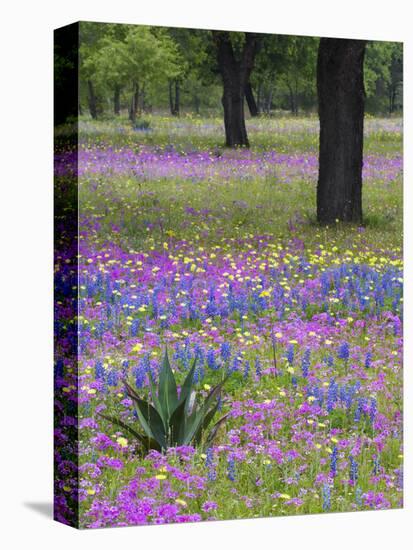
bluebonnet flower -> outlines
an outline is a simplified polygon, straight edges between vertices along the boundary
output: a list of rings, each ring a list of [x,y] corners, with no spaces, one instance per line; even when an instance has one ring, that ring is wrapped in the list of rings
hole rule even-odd
[[[337,472],[338,451],[336,446],[334,446],[330,458],[330,473],[332,477],[336,477]]]
[[[323,511],[327,511],[330,510],[331,506],[331,492],[329,484],[325,483],[323,486],[322,493],[322,505]]]
[[[371,367],[371,363],[372,355],[370,352],[367,352],[365,358],[364,367],[367,369]]]
[[[210,481],[215,481],[216,479],[216,470],[214,462],[214,457],[213,448],[209,447],[206,452],[206,460],[205,464],[208,471],[208,472],[207,476]]]
[[[347,361],[349,358],[350,352],[349,348],[349,344],[346,342],[345,342],[341,344],[338,350],[338,357],[343,360]]]
[[[250,365],[249,361],[246,361],[245,363],[243,376],[245,380],[246,379],[248,378],[250,369]]]
[[[338,386],[334,379],[335,378],[331,378],[328,389],[327,396],[327,411],[330,412],[332,411],[337,400],[338,392]]]
[[[122,377],[125,378],[127,374],[129,367],[129,360],[124,360],[122,363]]]
[[[220,353],[223,360],[223,361],[228,362],[231,356],[231,345],[227,342],[223,342],[221,345],[220,349]]]
[[[98,360],[95,364],[95,379],[98,380],[104,380],[105,376],[105,370],[103,366],[102,361]]]
[[[131,322],[130,329],[130,333],[131,337],[137,337],[139,329],[140,324],[140,320],[139,319],[135,319]]]
[[[355,493],[355,499],[356,503],[358,506],[362,506],[363,502],[362,501],[362,489],[359,487],[357,487]]]
[[[208,367],[212,370],[216,370],[219,368],[219,364],[216,362],[214,350],[211,348],[210,348],[207,353],[207,355],[206,359]]]
[[[350,480],[353,484],[357,483],[358,477],[358,465],[353,456],[350,456],[350,469],[349,474]]]
[[[203,365],[205,361],[205,356],[204,351],[200,345],[201,344],[197,343],[194,348],[194,357],[196,357],[197,363],[197,365]]]
[[[262,373],[261,363],[258,357],[255,360],[255,368],[256,376],[261,379]]]
[[[197,383],[201,382],[203,379],[205,374],[202,365],[197,363],[194,374],[194,382]]]
[[[377,400],[374,398],[371,399],[370,408],[370,418],[372,422],[374,422],[377,412]]]
[[[294,359],[294,346],[292,345],[290,345],[287,351],[287,355],[286,356],[289,364],[292,365],[293,365]]]
[[[146,373],[145,367],[143,361],[140,361],[134,372],[135,376],[135,383],[137,388],[142,388],[144,384]]]
[[[373,472],[374,475],[378,475],[380,472],[380,456],[378,455],[374,457],[374,461]]]
[[[113,369],[109,372],[107,379],[107,384],[110,386],[117,386],[118,382],[118,376],[117,372]]]
[[[233,360],[232,364],[229,370],[231,373],[239,370],[240,360],[241,359],[237,356],[235,356]]]
[[[236,477],[235,465],[235,461],[233,458],[229,458],[227,464],[227,476],[230,481],[235,481]]]
[[[355,413],[354,420],[356,423],[360,421],[362,414],[365,414],[365,408],[367,403],[367,399],[362,397],[357,400],[357,405]]]
[[[303,377],[308,377],[310,364],[310,356],[311,352],[309,348],[307,348],[304,353],[302,360],[301,368]]]

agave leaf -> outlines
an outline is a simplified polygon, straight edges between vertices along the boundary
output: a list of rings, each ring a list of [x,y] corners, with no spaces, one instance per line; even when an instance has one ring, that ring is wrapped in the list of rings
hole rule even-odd
[[[217,400],[220,396],[220,395],[222,388],[226,381],[229,377],[229,375],[228,375],[218,384],[210,390],[210,392],[205,400],[203,407],[205,408],[205,413],[209,408],[212,402],[216,397]]]
[[[147,402],[140,399],[135,401],[138,417],[142,425],[145,423],[149,429],[153,436],[162,448],[166,448],[166,435],[162,418],[160,416],[154,407]],[[148,433],[147,429],[144,430]]]
[[[137,397],[136,392],[130,393],[127,384],[126,386],[129,397],[135,402],[138,418],[145,432],[150,438],[154,438],[162,448],[166,448],[166,437],[164,423],[161,417],[155,408],[148,402]]]
[[[164,419],[169,419],[176,407],[178,402],[177,388],[175,378],[170,365],[168,355],[166,350],[163,363],[159,376],[159,386],[158,397],[163,413],[162,415]]]
[[[215,438],[220,427],[226,420],[229,415],[229,413],[227,413],[218,420],[211,429],[206,439],[206,443],[205,446],[208,447],[212,442]]]
[[[193,364],[184,381],[181,387],[181,390],[179,399],[179,403],[180,403],[186,399],[190,395],[193,383],[193,379],[195,372],[197,358],[195,357]]]
[[[194,437],[194,442],[196,445],[200,443],[203,434],[212,420],[218,409],[219,405],[219,401],[217,401],[217,402],[204,416],[202,421],[193,437]]]
[[[186,401],[186,403],[185,412],[187,416],[190,416],[193,412],[195,408],[196,404],[196,392],[197,391],[193,390],[188,397]]]
[[[185,433],[186,419],[186,399],[179,404],[173,412],[169,421],[170,435],[170,439],[169,443],[176,445],[181,445],[183,441]]]
[[[146,452],[151,449],[161,450],[161,449],[157,441],[142,434],[141,434],[125,423],[119,419],[115,417],[106,415],[98,412],[98,415],[111,423],[120,427],[125,431],[129,433],[139,441],[144,447]]]
[[[154,381],[151,373],[149,373],[149,380],[152,400],[155,408],[163,420],[165,431],[166,433],[168,426],[168,419],[165,414],[164,416],[164,411],[159,400],[156,389],[155,383]]]
[[[226,377],[217,385],[213,388],[211,390],[205,401],[199,410],[193,412],[191,416],[188,418],[185,432],[185,436],[183,441],[183,445],[189,444],[196,435],[198,431],[201,427],[201,424],[207,415],[212,403],[214,399],[218,399],[220,395],[221,390],[228,377]],[[217,407],[217,403],[213,408]]]
[[[184,445],[189,445],[193,439],[205,415],[203,409],[198,409],[193,412],[187,420],[185,428],[185,431],[182,443]]]

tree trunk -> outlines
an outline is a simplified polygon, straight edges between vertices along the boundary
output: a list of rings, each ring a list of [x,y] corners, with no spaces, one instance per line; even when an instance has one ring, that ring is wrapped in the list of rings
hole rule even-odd
[[[196,95],[195,94],[194,101],[194,106],[196,114],[199,115],[200,113],[200,100],[198,96]]]
[[[267,115],[270,115],[271,111],[272,102],[273,92],[273,88],[271,87],[268,92],[267,100],[266,105],[266,111]]]
[[[175,80],[175,92],[174,111],[174,116],[179,116],[180,114],[180,84],[178,80]]]
[[[259,82],[257,92],[257,106],[258,112],[259,114],[262,110],[262,84],[263,83]]]
[[[391,85],[389,95],[389,114],[392,114],[394,111],[395,107],[396,89],[393,85]]]
[[[317,218],[320,223],[334,223],[337,219],[342,221],[362,223],[362,175],[364,104],[365,100],[363,77],[363,65],[366,42],[358,40],[321,38],[319,47],[317,69],[317,85],[320,126],[319,157],[319,175],[317,191]]]
[[[118,86],[116,86],[114,90],[114,113],[115,115],[119,115],[120,113],[120,87]]]
[[[144,112],[146,112],[146,92],[145,85],[144,83],[140,92],[139,105],[138,111],[141,113]]]
[[[294,92],[293,87],[288,83],[287,82],[287,86],[289,90],[290,108],[291,114],[295,116],[299,115],[298,114],[297,95],[297,94],[298,93]]]
[[[170,79],[168,83],[169,87],[169,101],[170,111],[171,115],[174,115],[174,107],[173,88],[173,83]]]
[[[248,106],[251,117],[257,117],[259,113],[257,104],[254,97],[252,87],[250,82],[248,81],[245,87],[245,96]]]
[[[93,119],[97,119],[97,112],[98,110],[97,105],[97,101],[95,93],[93,84],[91,80],[88,80],[88,102],[90,114],[92,118]]]
[[[132,123],[135,123],[139,105],[139,84],[135,82],[134,85],[134,91],[131,99],[131,103],[129,113],[129,118]]]
[[[245,88],[250,76],[253,66],[258,43],[256,35],[252,33],[245,33],[245,42],[240,60],[236,60],[229,33],[224,31],[212,31],[214,40],[217,47],[217,60],[223,83],[223,90],[222,103],[224,111],[224,121],[226,141],[226,146],[231,147],[249,147],[249,143],[245,123],[244,101],[245,93]]]

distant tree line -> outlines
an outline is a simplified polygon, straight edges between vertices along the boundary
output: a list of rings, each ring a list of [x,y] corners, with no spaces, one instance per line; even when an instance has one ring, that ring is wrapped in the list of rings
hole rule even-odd
[[[231,112],[247,107],[250,116],[269,115],[276,110],[288,111],[293,115],[317,111],[316,67],[319,38],[245,33],[84,22],[80,24],[80,113],[87,112],[95,119],[108,114],[118,115],[126,110],[133,123],[141,113],[156,111],[169,111],[172,116],[179,116],[183,111],[200,114],[217,113],[226,105],[228,114],[230,97],[234,99]],[[390,114],[403,110],[402,44],[392,42],[371,42],[367,45],[364,66],[364,79],[366,95],[366,111],[372,114]],[[238,78],[245,79],[237,96],[243,96],[242,101],[235,98]],[[221,90],[224,82],[224,98]]]

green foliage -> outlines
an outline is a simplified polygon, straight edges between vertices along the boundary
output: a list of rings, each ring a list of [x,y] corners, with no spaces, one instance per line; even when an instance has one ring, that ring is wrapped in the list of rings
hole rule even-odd
[[[294,115],[298,114],[299,106],[307,107],[316,105],[316,64],[319,39],[310,37],[301,37],[278,35],[265,35],[262,41],[262,46],[257,57],[256,65],[252,80],[258,94],[258,99],[261,109],[269,113],[273,104],[278,108],[289,109]]]
[[[384,42],[374,41],[367,44],[364,68],[364,81],[366,93],[366,106],[368,111],[374,113],[391,113],[401,110],[403,105],[403,95],[402,91],[403,79],[403,48],[401,43],[391,42]]]
[[[79,52],[81,105],[88,105],[90,91],[87,83],[92,82],[99,113],[112,110],[115,91],[120,98],[121,108],[129,107],[134,95],[136,99],[138,112],[162,111],[170,107],[170,94],[167,87],[178,85],[181,110],[188,112],[221,114],[221,86],[211,32],[206,30],[81,22],[80,27],[80,47]],[[253,90],[260,112],[269,114],[277,110],[288,110],[295,115],[303,111],[316,111],[317,104],[316,83],[316,71],[319,38],[281,35],[262,35],[251,78]],[[403,106],[403,51],[401,43],[369,41],[367,46],[365,64],[366,109],[368,113],[393,113],[401,110]],[[244,33],[232,32],[231,39],[236,57],[243,45]]]
[[[206,433],[218,409],[221,397],[221,390],[227,378],[212,388],[202,403],[197,403],[196,392],[194,388],[195,360],[182,385],[179,396],[175,377],[171,368],[167,352],[165,354],[157,386],[150,376],[150,390],[152,401],[142,399],[132,387],[125,381],[125,387],[128,397],[133,401],[139,424],[137,429],[126,424],[117,418],[101,414],[103,418],[120,427],[134,437],[142,445],[146,452],[152,449],[163,451],[171,447],[183,445],[199,445],[204,441],[205,446],[209,446],[217,434],[219,427],[225,422],[227,415],[222,416],[212,427],[206,435]]]

